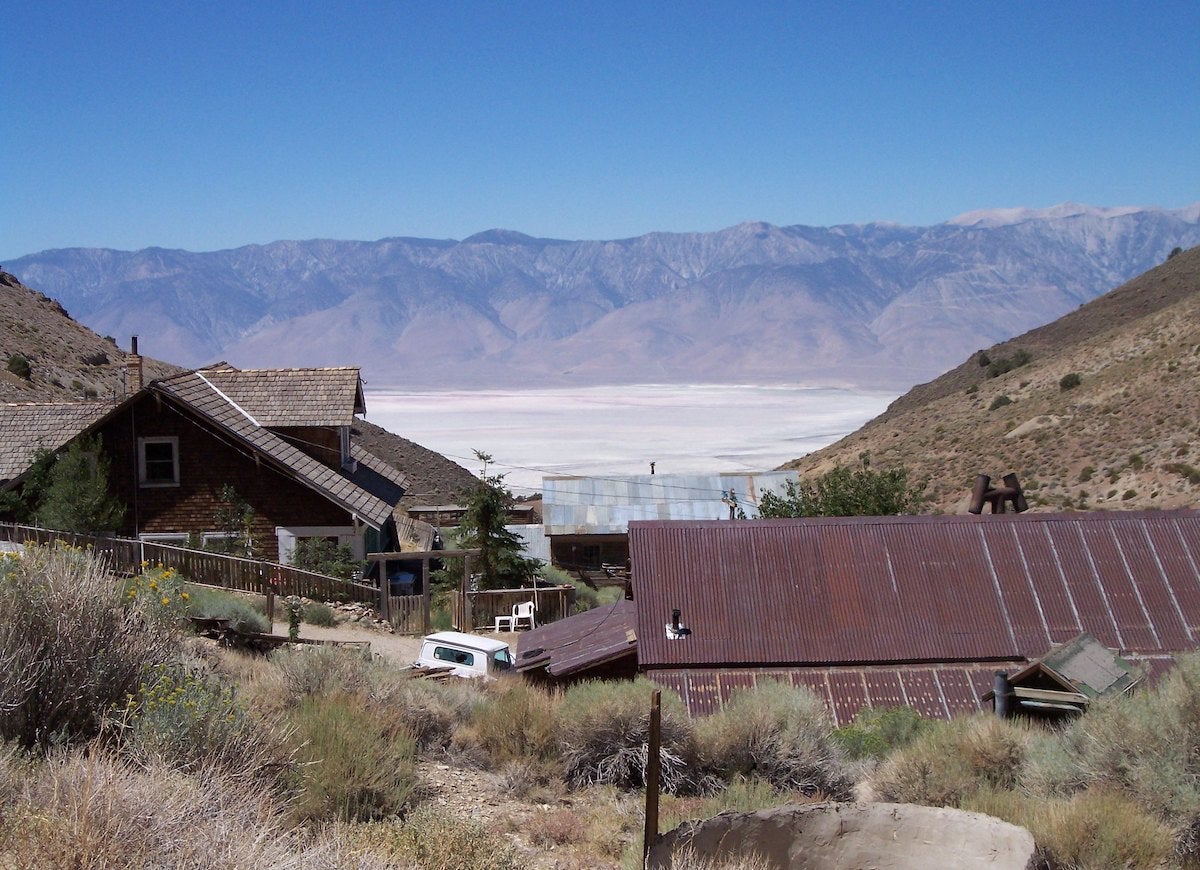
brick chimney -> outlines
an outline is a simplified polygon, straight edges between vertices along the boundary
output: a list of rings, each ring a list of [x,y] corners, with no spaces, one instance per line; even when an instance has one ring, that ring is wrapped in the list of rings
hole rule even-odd
[[[138,338],[135,334],[131,340],[131,350],[126,360],[126,384],[127,392],[131,394],[140,391],[144,386],[142,357],[138,353]]]

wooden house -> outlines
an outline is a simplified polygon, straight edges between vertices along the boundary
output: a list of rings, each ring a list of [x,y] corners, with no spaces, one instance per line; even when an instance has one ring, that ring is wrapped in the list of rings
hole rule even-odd
[[[162,542],[210,544],[231,533],[217,519],[231,493],[250,510],[249,534],[258,556],[287,563],[298,539],[320,537],[348,545],[359,559],[368,551],[397,548],[394,509],[406,487],[406,476],[351,441],[351,424],[366,407],[357,367],[241,370],[223,363],[141,384],[140,357],[130,359],[131,394],[117,402],[13,404],[0,407],[0,491],[21,487],[39,448],[58,452],[80,436],[99,436],[110,465],[110,489],[126,506],[124,526],[114,532]]]

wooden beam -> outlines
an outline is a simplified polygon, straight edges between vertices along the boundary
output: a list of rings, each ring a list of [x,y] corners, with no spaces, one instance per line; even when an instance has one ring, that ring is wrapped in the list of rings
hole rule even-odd
[[[482,551],[477,548],[474,549],[454,549],[427,551],[368,553],[365,558],[370,562],[377,562],[385,559],[390,561],[403,560],[434,559],[458,557],[463,557],[471,555],[479,555]]]

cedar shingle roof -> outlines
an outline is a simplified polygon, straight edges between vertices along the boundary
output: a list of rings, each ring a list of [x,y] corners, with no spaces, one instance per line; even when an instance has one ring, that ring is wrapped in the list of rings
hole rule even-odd
[[[38,449],[57,450],[81,432],[89,428],[115,407],[108,402],[83,402],[79,403],[36,403],[0,404],[0,484],[20,476],[29,468]]]
[[[193,373],[208,382],[263,427],[332,426],[350,426],[353,422],[355,413],[365,411],[358,367],[258,369],[237,369],[226,364],[219,364]]]
[[[180,401],[218,426],[282,465],[301,481],[378,528],[391,517],[393,504],[353,482],[344,474],[321,463],[266,429],[246,409],[233,402],[227,393],[213,382],[213,369],[186,373],[154,382],[150,388]],[[256,387],[260,388],[269,381],[256,379]],[[337,371],[352,371],[357,384],[357,369]],[[263,399],[258,410],[270,403]],[[235,380],[227,377],[223,383],[230,384]],[[297,372],[301,370],[280,370],[286,372]],[[395,480],[388,482],[397,487]],[[317,425],[309,422],[300,425]]]

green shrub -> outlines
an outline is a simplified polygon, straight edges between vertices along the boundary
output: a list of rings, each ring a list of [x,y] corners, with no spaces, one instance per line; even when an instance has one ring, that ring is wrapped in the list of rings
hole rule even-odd
[[[702,752],[711,770],[720,780],[728,782],[739,776],[760,778],[775,788],[809,795],[822,794],[841,801],[850,797],[852,785],[840,748],[832,736],[832,724],[822,701],[810,690],[775,681],[768,681],[753,688],[735,693],[720,710],[702,720],[697,729]]]
[[[292,564],[301,569],[343,579],[350,579],[362,570],[362,563],[354,559],[350,547],[346,545],[340,545],[325,538],[315,537],[297,539],[292,558]]]
[[[855,717],[851,724],[837,729],[833,734],[847,756],[853,760],[869,758],[883,759],[897,749],[908,745],[929,726],[929,721],[924,719],[912,707],[864,708]]]
[[[990,716],[977,716],[972,718],[933,723],[908,746],[895,753],[881,765],[873,780],[876,793],[882,800],[938,806],[960,806],[964,799],[984,787],[1009,788],[1015,784],[1021,771],[1028,736],[1020,725]]]
[[[305,623],[325,627],[335,627],[338,623],[334,610],[323,603],[312,601],[303,604],[301,618]]]
[[[0,739],[14,740],[26,747],[42,747],[95,736],[106,712],[136,690],[140,674],[170,658],[179,636],[166,624],[146,619],[136,608],[123,607],[120,586],[99,561],[82,552],[59,547],[29,547],[18,560],[8,560],[0,586],[0,686]]]
[[[229,619],[231,627],[241,632],[258,633],[270,633],[271,624],[266,615],[244,596],[211,588],[189,584],[186,588],[189,596],[186,602],[186,612],[188,616]]]
[[[1060,737],[1068,774],[1057,777],[1094,789],[1099,787],[1122,792],[1153,816],[1167,821],[1174,828],[1176,856],[1185,863],[1200,860],[1200,657],[1193,653],[1179,658],[1174,668],[1154,690],[1135,695],[1100,699]]]
[[[1095,473],[1096,470],[1094,466],[1089,465],[1082,468],[1077,479],[1080,483],[1084,483],[1090,481]]]
[[[1002,394],[993,399],[989,406],[988,410],[991,411],[1013,403],[1013,401],[1009,396]]]
[[[491,681],[484,687],[480,703],[473,708],[469,725],[458,729],[454,736],[454,742],[459,745],[471,744],[477,746],[488,760],[488,766],[495,769],[510,761],[524,759],[540,762],[558,761],[558,729],[555,715],[559,700],[540,687],[515,679]]]
[[[20,353],[10,355],[7,361],[7,370],[11,373],[26,380],[31,380],[31,364],[27,357]]]
[[[1164,466],[1165,470],[1185,478],[1193,485],[1200,485],[1200,470],[1186,463],[1169,463]]]
[[[159,765],[190,773],[216,767],[235,779],[283,784],[293,769],[291,756],[282,737],[265,721],[252,715],[235,700],[233,690],[214,675],[191,672],[177,665],[159,665],[142,681],[134,698],[129,699],[123,710],[113,717],[122,754],[144,767]]]
[[[1026,351],[1018,350],[1008,357],[1003,357],[992,360],[988,363],[986,373],[988,378],[994,378],[1027,364],[1032,360],[1032,356]]]
[[[1080,374],[1076,372],[1072,372],[1063,376],[1059,382],[1060,391],[1068,391],[1077,387],[1082,383],[1082,378]]]
[[[415,866],[429,870],[517,870],[524,865],[518,862],[514,849],[482,825],[471,820],[448,816],[435,808],[422,807],[410,814],[405,821],[389,821],[357,826],[352,833],[358,843],[385,858],[391,866]]]
[[[574,789],[592,785],[614,785],[621,788],[641,788],[645,786],[644,773],[648,750],[648,731],[652,692],[657,686],[642,676],[633,681],[589,681],[571,687],[566,691],[559,709],[560,749],[566,783]],[[664,792],[674,793],[695,787],[695,741],[691,722],[678,695],[665,688],[662,692],[661,718],[662,728],[660,784]]]
[[[411,736],[403,726],[373,712],[351,695],[339,694],[326,697],[307,697],[289,712],[289,719],[294,727],[297,757],[303,763],[301,788],[292,805],[294,813],[302,820],[337,820],[346,821],[379,819],[400,813],[412,799],[417,782],[414,760],[416,748]]]

